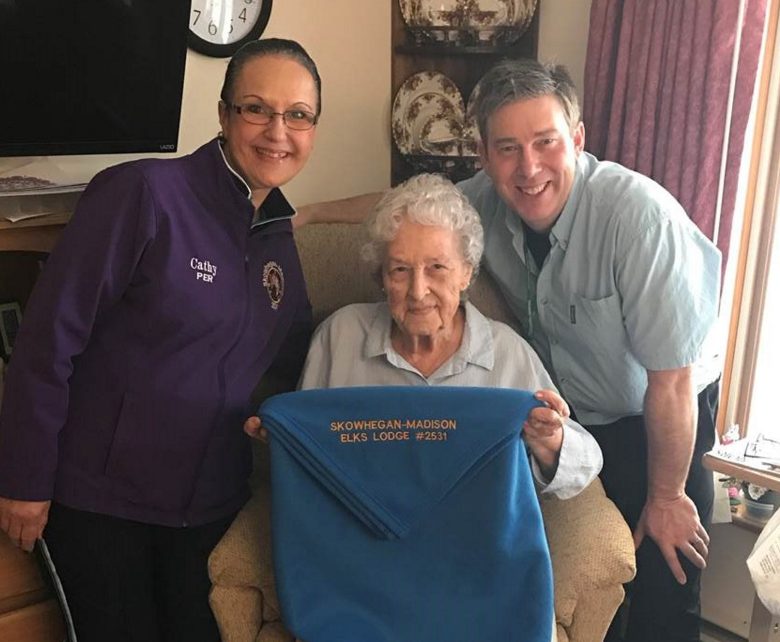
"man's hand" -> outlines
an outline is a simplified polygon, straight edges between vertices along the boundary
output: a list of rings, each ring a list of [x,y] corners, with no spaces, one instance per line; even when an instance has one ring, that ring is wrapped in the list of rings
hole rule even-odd
[[[681,584],[686,584],[687,578],[677,556],[678,550],[696,566],[701,569],[705,568],[710,538],[700,521],[696,507],[687,495],[684,494],[674,499],[656,499],[648,498],[637,526],[633,534],[635,549],[638,549],[645,535],[651,537],[658,546],[676,580]]]
[[[7,534],[13,544],[28,552],[33,550],[36,541],[41,537],[48,518],[51,501],[23,501],[0,497],[0,529]]]
[[[558,458],[563,442],[563,420],[570,415],[568,405],[554,390],[542,390],[535,393],[535,397],[546,404],[546,407],[537,407],[531,410],[523,427],[524,439],[545,476],[551,480],[557,470]]]
[[[253,438],[263,442],[267,442],[267,430],[262,427],[260,418],[257,416],[250,416],[245,422],[243,426],[244,432]]]
[[[678,550],[697,567],[704,568],[708,551],[709,538],[700,521],[696,506],[684,491],[694,447],[697,419],[696,396],[691,366],[676,369],[657,371],[648,370],[648,387],[645,395],[644,416],[647,433],[648,457],[648,496],[634,534],[635,547],[639,547],[645,535],[650,536],[658,546],[676,580],[683,585],[687,580],[677,555]]]

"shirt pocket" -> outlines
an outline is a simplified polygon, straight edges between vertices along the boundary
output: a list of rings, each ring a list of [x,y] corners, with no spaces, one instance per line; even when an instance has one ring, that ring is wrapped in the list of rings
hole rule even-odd
[[[611,355],[625,354],[628,349],[627,338],[625,330],[620,298],[617,294],[613,294],[595,299],[584,297],[576,294],[572,296],[569,312],[568,332],[572,334],[579,344],[581,352],[588,353],[595,357],[607,358]]]

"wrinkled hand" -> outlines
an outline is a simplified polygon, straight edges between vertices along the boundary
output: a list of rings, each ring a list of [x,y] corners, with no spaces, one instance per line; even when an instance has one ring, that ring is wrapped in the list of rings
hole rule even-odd
[[[48,518],[51,501],[24,501],[5,498],[0,497],[0,529],[7,534],[13,544],[28,552],[33,550],[36,541],[41,537]]]
[[[249,436],[262,442],[267,442],[267,430],[262,427],[260,418],[257,416],[250,416],[245,422],[243,426],[244,432],[249,435]]]
[[[564,419],[568,417],[570,413],[568,406],[564,400],[553,390],[542,390],[535,393],[535,398],[545,403],[547,407],[537,407],[531,410],[523,427],[524,438],[533,455],[539,464],[546,477],[551,478],[557,469],[558,458],[563,442],[563,431]]]
[[[633,535],[635,548],[638,549],[645,535],[651,537],[658,546],[676,580],[682,585],[688,580],[676,554],[678,550],[699,569],[705,569],[710,538],[701,523],[695,505],[687,495],[684,494],[674,499],[648,498]]]

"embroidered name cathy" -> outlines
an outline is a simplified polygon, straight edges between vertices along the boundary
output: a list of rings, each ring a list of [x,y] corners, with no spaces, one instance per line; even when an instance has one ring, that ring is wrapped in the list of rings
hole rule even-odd
[[[196,274],[196,279],[208,283],[213,283],[215,277],[217,272],[217,266],[213,264],[208,260],[201,260],[196,257],[192,257],[190,261],[190,267]]]

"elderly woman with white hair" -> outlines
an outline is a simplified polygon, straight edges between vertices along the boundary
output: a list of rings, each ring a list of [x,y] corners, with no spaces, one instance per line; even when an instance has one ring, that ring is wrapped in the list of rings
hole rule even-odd
[[[484,317],[464,296],[478,270],[483,250],[483,232],[478,214],[455,186],[440,176],[422,173],[386,193],[367,222],[369,240],[362,253],[386,295],[386,302],[345,305],[322,323],[313,337],[300,383],[301,389],[375,385],[394,386],[411,385],[472,386],[534,390],[546,406],[533,409],[523,427],[523,438],[529,451],[535,481],[540,490],[565,499],[577,494],[592,481],[601,469],[602,457],[597,443],[581,426],[569,418],[569,411],[541,362],[527,343],[505,324]],[[244,428],[252,436],[261,431],[258,418],[250,418]]]

